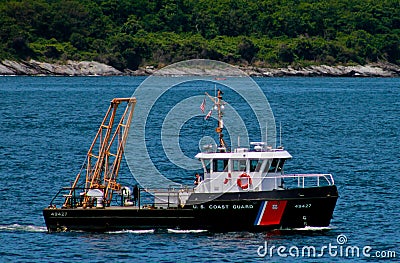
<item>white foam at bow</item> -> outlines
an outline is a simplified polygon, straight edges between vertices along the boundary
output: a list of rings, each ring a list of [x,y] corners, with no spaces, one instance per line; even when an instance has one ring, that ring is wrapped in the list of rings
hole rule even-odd
[[[206,230],[180,230],[172,229],[168,229],[168,232],[171,233],[200,233],[208,231]]]
[[[121,234],[126,233],[141,234],[154,233],[155,230],[151,229],[149,230],[128,230],[114,231],[106,232],[109,234]]]

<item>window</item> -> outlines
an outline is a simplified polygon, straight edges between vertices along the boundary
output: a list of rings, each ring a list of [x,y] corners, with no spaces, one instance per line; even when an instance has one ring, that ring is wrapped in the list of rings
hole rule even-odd
[[[285,161],[285,159],[273,159],[272,163],[269,169],[269,172],[279,172],[283,170],[283,166]]]
[[[210,160],[208,159],[204,159],[203,161],[202,159],[203,166],[206,171],[206,173],[210,173]]]
[[[213,162],[213,172],[219,172],[228,171],[228,160],[224,159],[214,159]]]
[[[250,172],[259,172],[263,161],[261,160],[250,160]]]
[[[283,166],[285,162],[286,159],[280,159],[280,161],[278,167],[278,171],[282,171],[283,170]]]
[[[233,171],[246,171],[246,160],[233,160]]]
[[[275,172],[277,164],[278,164],[279,160],[280,159],[273,159],[271,164],[269,168],[269,172]]]

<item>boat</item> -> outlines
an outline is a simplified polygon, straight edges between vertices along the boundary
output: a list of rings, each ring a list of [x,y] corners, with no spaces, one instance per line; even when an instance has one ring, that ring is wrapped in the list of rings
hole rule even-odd
[[[194,157],[202,163],[202,175],[198,174],[193,186],[171,187],[156,189],[147,189],[136,185],[132,187],[119,184],[118,176],[136,102],[136,98],[119,98],[113,99],[87,154],[84,164],[71,186],[60,189],[43,213],[48,232],[79,231],[104,232],[113,231],[166,231],[172,233],[182,231],[201,232],[205,231],[218,232],[241,231],[259,232],[277,229],[301,229],[307,227],[318,228],[329,227],[339,195],[332,174],[285,174],[283,165],[293,157],[281,146],[273,147],[264,142],[251,142],[249,146],[230,149],[223,137],[223,109],[226,102],[222,99],[223,92],[219,90],[215,96],[206,95],[212,100],[218,113],[218,126],[215,130],[218,136],[219,143],[218,147],[206,147]],[[127,104],[118,122],[116,111],[121,104]]]

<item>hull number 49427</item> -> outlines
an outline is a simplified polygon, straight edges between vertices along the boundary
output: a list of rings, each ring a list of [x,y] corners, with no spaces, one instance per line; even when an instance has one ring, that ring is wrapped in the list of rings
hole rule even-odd
[[[311,203],[306,203],[308,204],[297,204],[293,207],[298,208],[311,208]]]

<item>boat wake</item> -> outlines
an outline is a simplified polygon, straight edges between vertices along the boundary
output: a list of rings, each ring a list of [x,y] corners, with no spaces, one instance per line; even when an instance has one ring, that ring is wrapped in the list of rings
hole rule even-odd
[[[186,234],[189,233],[200,233],[207,232],[207,230],[182,230],[172,229],[168,229],[168,233]]]
[[[114,231],[110,231],[105,233],[112,234],[123,234],[127,233],[136,234],[151,234],[155,232],[154,228],[149,230],[128,230]]]
[[[42,226],[26,225],[13,224],[11,225],[0,225],[0,232],[47,232],[47,228]]]
[[[299,228],[294,228],[289,230],[300,231],[321,231],[330,230],[334,228],[330,226],[326,227],[317,227],[305,226],[307,227]]]

